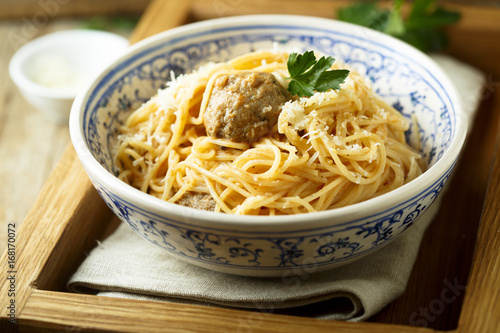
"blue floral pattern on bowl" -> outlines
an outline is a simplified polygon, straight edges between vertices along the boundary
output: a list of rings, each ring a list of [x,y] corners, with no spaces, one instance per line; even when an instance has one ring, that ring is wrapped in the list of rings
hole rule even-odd
[[[117,174],[112,158],[112,147],[115,142],[117,126],[125,120],[130,111],[146,101],[174,75],[186,73],[209,61],[224,61],[240,54],[258,49],[271,49],[277,47],[302,51],[312,49],[333,56],[339,61],[349,64],[370,80],[376,92],[408,118],[416,115],[419,127],[412,126],[406,135],[410,141],[419,138],[420,142],[410,142],[421,147],[421,152],[430,166],[434,165],[447,150],[455,134],[455,118],[450,99],[444,89],[433,75],[415,60],[362,34],[339,32],[326,28],[289,26],[285,24],[276,23],[266,25],[238,26],[215,28],[207,32],[199,31],[173,39],[157,40],[115,64],[112,70],[105,72],[90,91],[83,110],[82,121],[84,141],[93,157],[110,173]],[[189,218],[180,219],[151,212],[123,198],[120,193],[109,189],[88,169],[89,176],[101,196],[117,216],[145,239],[182,259],[208,268],[248,275],[275,275],[291,268],[317,267],[327,269],[355,260],[383,246],[409,228],[434,202],[446,183],[455,162],[430,186],[421,190],[419,194],[382,212],[344,223],[280,230],[251,231],[192,224]]]
[[[241,269],[249,268],[262,271],[270,270],[311,267],[317,269],[324,265],[330,266],[365,255],[377,249],[410,227],[426,211],[439,195],[450,175],[451,169],[422,195],[392,211],[368,218],[361,223],[354,221],[345,225],[332,226],[310,229],[303,229],[289,234],[280,230],[274,233],[268,232],[263,235],[246,232],[228,232],[217,228],[195,227],[153,214],[134,205],[109,192],[93,178],[93,182],[101,196],[112,210],[135,231],[149,241],[173,254],[197,263],[207,263]]]

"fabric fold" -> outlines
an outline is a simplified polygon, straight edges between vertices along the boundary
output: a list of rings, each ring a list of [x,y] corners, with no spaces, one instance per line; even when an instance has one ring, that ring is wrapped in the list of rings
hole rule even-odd
[[[364,320],[377,312],[404,292],[424,232],[438,210],[438,202],[423,215],[418,223],[395,241],[373,254],[348,265],[324,272],[303,272],[299,274],[274,278],[245,277],[216,272],[186,263],[172,256],[139,237],[125,224],[120,225],[116,232],[94,249],[72,277],[68,284],[70,291],[80,293],[90,293],[104,296],[133,298],[140,299],[260,310],[268,312],[293,313],[298,315],[310,313],[314,304],[323,308],[313,316],[320,318],[348,320]]]

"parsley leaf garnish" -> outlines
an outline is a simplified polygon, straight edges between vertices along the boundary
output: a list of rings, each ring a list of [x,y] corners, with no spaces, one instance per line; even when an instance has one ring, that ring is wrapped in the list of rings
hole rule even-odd
[[[349,74],[349,70],[340,69],[336,70],[329,70],[335,61],[333,57],[322,57],[317,61],[313,51],[307,51],[303,54],[291,53],[288,58],[287,65],[291,80],[288,86],[288,90],[292,95],[305,96],[312,96],[315,91],[324,92],[330,89],[340,89],[340,84],[344,83],[345,80]]]
[[[337,14],[338,19],[344,21],[368,27],[382,32],[400,39],[416,47],[425,52],[436,51],[446,47],[448,40],[443,28],[457,22],[460,18],[460,13],[447,10],[435,4],[435,0],[416,0],[412,2],[409,14],[405,19],[402,14],[402,6],[405,0],[396,0],[391,9],[378,9],[375,2],[363,1],[347,7],[340,9]]]

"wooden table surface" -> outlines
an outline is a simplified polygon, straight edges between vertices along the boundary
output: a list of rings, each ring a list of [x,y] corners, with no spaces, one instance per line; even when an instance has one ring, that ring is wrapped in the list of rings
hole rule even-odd
[[[24,99],[10,78],[8,71],[9,61],[16,50],[28,40],[51,32],[69,29],[75,29],[87,26],[88,19],[76,18],[56,18],[35,30],[27,32],[29,25],[22,20],[0,20],[0,46],[0,87],[0,156],[3,156],[0,166],[0,253],[4,251],[7,243],[7,225],[14,222],[18,229],[33,204],[41,188],[61,157],[64,150],[70,142],[68,126],[54,123],[47,119]],[[131,30],[121,29],[118,32],[127,38]]]
[[[472,261],[478,226],[483,208],[489,215],[485,217],[496,229],[499,215],[486,206],[499,204],[494,194],[488,193],[488,181],[494,182],[490,189],[498,190],[499,174],[498,139],[500,112],[500,62],[500,6],[468,6],[452,4],[456,9],[463,10],[464,16],[461,22],[450,30],[450,46],[446,52],[484,71],[487,77],[478,117],[464,156],[468,163],[463,163],[457,171],[457,177],[465,181],[454,181],[450,193],[462,193],[444,202],[439,218],[463,221],[456,229],[448,230],[446,225],[434,223],[425,239],[416,267],[427,267],[439,283],[432,286],[434,291],[418,294],[419,279],[425,279],[426,271],[421,270],[411,276],[407,295],[418,295],[412,304],[420,304],[423,311],[432,306],[433,299],[426,295],[438,295],[451,283],[466,285]],[[6,248],[7,240],[7,223],[15,223],[19,226],[33,204],[38,193],[69,143],[68,126],[52,124],[25,102],[8,76],[8,61],[19,45],[19,38],[24,41],[51,31],[82,26],[82,19],[53,18],[28,36],[26,21],[22,19],[0,21],[0,72],[4,79],[0,81],[0,152],[3,157],[0,167],[0,251]],[[299,5],[304,9],[303,14],[327,17],[333,17],[333,8],[344,4],[348,1],[315,1],[316,6],[305,7],[303,0],[246,1],[240,0],[220,0],[226,7],[216,7],[212,1],[195,0],[188,21],[200,20],[227,15],[251,14],[260,12],[275,13],[285,12],[296,13]],[[386,322],[407,325],[408,314],[400,311],[414,311],[419,309],[405,307],[405,295],[369,321],[381,323]],[[453,315],[434,316],[429,326],[438,330],[449,330],[456,327],[463,300],[463,294],[456,301],[448,305],[446,311]],[[483,228],[478,237],[490,237],[492,242],[499,245],[498,229],[487,230]],[[439,242],[447,242],[450,246],[437,256],[425,251]],[[144,31],[155,31],[139,23],[134,33],[144,38]],[[486,308],[483,313],[485,318],[498,315],[499,310]],[[487,261],[491,256],[487,253],[479,253],[478,261]],[[473,318],[459,318],[468,323],[481,323]],[[471,299],[481,294],[478,290],[467,295]],[[447,239],[436,237],[431,234],[446,235]],[[471,279],[475,281],[483,277],[472,275]],[[498,265],[494,262],[491,267],[498,270]],[[448,262],[443,265],[443,258],[450,258]],[[331,4],[332,10],[325,11]],[[463,195],[464,186],[468,191]],[[492,163],[497,163],[495,167],[491,168]],[[380,332],[386,327],[381,325]]]

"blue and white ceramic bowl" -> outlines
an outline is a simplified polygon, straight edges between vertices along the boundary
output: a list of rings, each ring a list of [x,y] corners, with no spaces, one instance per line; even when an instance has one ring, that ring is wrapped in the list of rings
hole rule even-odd
[[[332,20],[308,17],[279,15],[260,15],[217,19],[188,25],[160,33],[131,47],[129,51],[106,70],[76,99],[71,112],[70,124],[71,138],[77,153],[94,186],[114,213],[142,237],[180,259],[212,270],[248,276],[280,276],[305,269],[309,272],[326,270],[352,262],[375,251],[395,239],[414,224],[438,198],[454,167],[466,135],[466,120],[451,82],[439,67],[423,53],[395,39],[368,29]],[[420,126],[418,136],[408,132],[408,137],[419,137],[423,156],[431,166],[422,176],[397,190],[358,204],[328,211],[288,216],[238,216],[202,211],[165,202],[141,192],[118,180],[110,149],[116,137],[116,127],[127,117],[128,113],[155,94],[170,78],[171,70],[176,74],[186,73],[209,61],[223,61],[253,50],[274,48],[282,47],[299,51],[314,49],[351,65],[372,82],[376,92],[407,117],[415,115]],[[144,243],[144,256],[148,253],[149,244]]]

